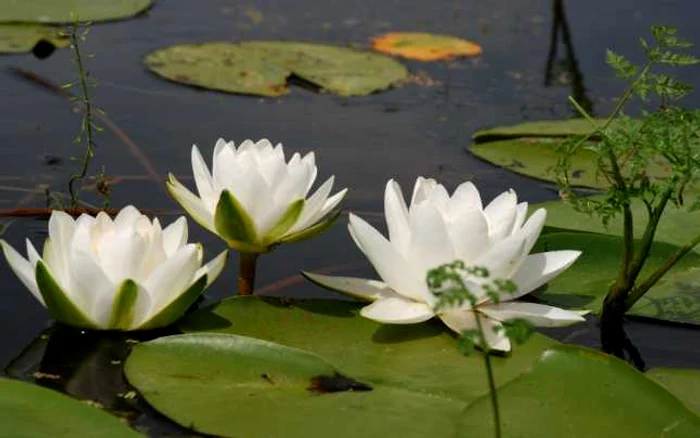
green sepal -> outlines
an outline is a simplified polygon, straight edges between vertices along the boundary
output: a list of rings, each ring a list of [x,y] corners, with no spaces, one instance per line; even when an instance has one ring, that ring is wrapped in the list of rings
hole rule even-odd
[[[336,222],[340,215],[341,211],[337,210],[325,219],[318,222],[312,226],[293,234],[280,239],[280,242],[287,243],[292,243],[302,241],[320,234],[326,231]]]
[[[166,189],[169,194],[190,216],[194,221],[204,228],[216,234],[216,230],[212,229],[212,224],[208,222],[194,211],[185,207],[186,203],[183,203],[180,198],[181,196],[178,192],[176,186],[181,186],[183,190],[187,190],[172,173],[169,173],[166,182]]]
[[[214,217],[214,226],[217,234],[225,240],[230,247],[241,252],[256,253],[267,252],[266,248],[258,243],[259,241],[254,222],[250,216],[232,193],[227,190],[223,190],[218,201]]]
[[[168,326],[182,317],[190,306],[195,303],[203,291],[207,284],[207,275],[203,275],[198,279],[183,293],[174,300],[168,304],[152,317],[133,330],[148,330]]]
[[[130,330],[135,316],[135,306],[139,292],[139,286],[132,280],[127,278],[121,285],[114,298],[108,328],[118,330]]]
[[[300,199],[289,205],[289,206],[277,223],[267,234],[263,239],[264,245],[269,245],[279,240],[298,220],[305,206],[305,199]]]
[[[98,324],[93,321],[80,309],[73,303],[53,277],[43,261],[38,261],[35,272],[37,284],[47,309],[52,316],[57,320],[65,324],[77,327],[92,329],[101,329]]]

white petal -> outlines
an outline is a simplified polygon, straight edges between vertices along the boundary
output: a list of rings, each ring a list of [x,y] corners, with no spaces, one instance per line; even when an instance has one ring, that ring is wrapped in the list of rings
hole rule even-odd
[[[522,202],[516,205],[516,216],[511,234],[519,231],[523,224],[527,215],[528,207],[528,202]]]
[[[330,212],[337,207],[337,206],[343,199],[347,193],[348,189],[345,188],[328,198],[322,208],[316,214],[309,224],[312,225],[316,223],[323,218]]]
[[[562,250],[528,255],[520,266],[517,272],[513,275],[511,279],[518,287],[518,291],[512,295],[509,299],[515,299],[533,291],[561,273],[570,266],[581,255],[581,251],[567,250]]]
[[[188,237],[188,229],[186,217],[182,216],[162,231],[163,239],[163,248],[167,257],[171,257],[176,251],[187,243]]]
[[[430,195],[435,189],[438,184],[434,179],[427,179],[422,177],[418,177],[414,185],[413,192],[409,209],[418,204],[430,198]]]
[[[474,266],[486,268],[489,272],[489,281],[496,279],[505,279],[510,278],[513,274],[519,268],[519,264],[522,259],[523,250],[525,243],[524,239],[515,234],[498,242],[485,253],[474,261]]]
[[[517,233],[518,233],[525,238],[525,242],[524,254],[529,254],[529,253],[536,242],[541,232],[546,220],[546,209],[540,208],[529,217],[523,226]]]
[[[102,328],[107,328],[111,315],[113,302],[116,291],[117,283],[110,279],[99,264],[87,252],[77,251],[72,254],[70,266],[71,288],[65,291],[70,297],[74,304]]]
[[[213,179],[218,187],[231,187],[230,178],[237,170],[236,157],[236,150],[232,142],[223,144],[217,143],[216,147],[219,150],[215,152],[212,169]]]
[[[197,189],[201,199],[208,204],[215,204],[218,199],[218,191],[208,167],[196,145],[192,145],[191,156],[193,175]]]
[[[116,285],[129,278],[138,282],[142,280],[138,275],[146,254],[147,244],[143,237],[132,228],[126,228],[124,229],[117,229],[116,232],[102,236],[99,248],[98,256],[100,265],[109,279]]]
[[[36,249],[29,239],[26,239],[26,246],[28,258],[30,264],[33,270],[36,269],[36,265],[39,260],[41,260],[41,257]]]
[[[302,230],[314,223],[314,219],[324,206],[332,188],[334,181],[334,176],[332,176],[327,180],[316,191],[316,192],[306,200],[303,210],[299,218],[292,228],[286,234],[292,234]]]
[[[199,267],[199,250],[196,244],[188,244],[183,247],[173,256],[157,268],[143,284],[151,299],[152,305],[149,314],[154,315],[184,292],[195,280],[194,276]]]
[[[350,214],[349,219],[349,225],[352,229],[353,238],[357,240],[360,248],[375,268],[380,277],[395,291],[399,294],[415,300],[425,302],[430,298],[425,279],[426,272],[418,272],[411,268],[407,262],[383,236],[366,222],[357,216]]]
[[[416,205],[410,213],[410,228],[411,238],[410,249],[406,257],[414,268],[426,275],[429,270],[453,261],[455,257],[454,251],[442,216],[434,205],[426,202]]]
[[[170,193],[175,199],[187,212],[195,221],[205,228],[215,233],[213,222],[213,217],[214,211],[209,210],[204,204],[201,199],[197,197],[178,181],[174,176],[170,175],[168,181],[167,186]]]
[[[22,256],[4,240],[0,240],[0,246],[1,246],[9,266],[22,283],[41,304],[45,305],[37,284],[35,276],[35,271],[30,262]]]
[[[69,250],[73,235],[75,226],[73,218],[64,212],[58,211],[53,211],[49,220],[49,237],[51,241],[49,255],[44,254],[44,258],[48,261],[52,274],[56,280],[64,287],[68,287],[68,264]]]
[[[389,239],[391,243],[397,250],[401,254],[405,257],[409,256],[411,237],[411,231],[409,227],[409,219],[407,206],[399,185],[395,180],[392,179],[387,182],[385,189],[384,202],[385,216],[388,229]]]
[[[120,228],[133,226],[142,216],[140,212],[135,206],[129,205],[120,210],[114,220],[114,225]]]
[[[502,324],[483,315],[479,315],[481,325],[483,330],[483,334],[489,349],[507,353],[511,351],[511,344],[503,329]],[[438,316],[449,328],[458,333],[471,330],[477,330],[476,315],[472,310],[454,310],[441,313]]]
[[[222,271],[225,266],[229,251],[225,250],[220,253],[216,257],[206,264],[197,270],[194,275],[194,280],[196,281],[203,275],[207,275],[207,287],[212,284],[212,282],[216,280]]]
[[[505,321],[515,319],[522,319],[537,327],[561,327],[585,321],[585,318],[578,313],[550,306],[540,304],[524,302],[501,302],[503,303],[485,305],[479,306],[479,311],[498,321]]]
[[[489,225],[489,232],[492,242],[498,241],[509,235],[513,227],[517,212],[517,197],[513,189],[502,193],[484,208],[484,214],[486,215]]]
[[[448,225],[448,230],[455,252],[455,258],[459,259],[470,265],[480,256],[486,252],[489,248],[489,243],[488,224],[486,218],[481,210],[476,209],[465,212]]]
[[[371,304],[361,309],[360,314],[362,316],[379,322],[391,324],[410,324],[419,323],[431,319],[435,314],[427,304],[396,297],[392,297],[375,301]]]
[[[457,187],[450,201],[450,215],[458,215],[461,211],[474,209],[483,210],[483,204],[478,190],[472,182],[464,182]]]
[[[329,276],[302,271],[302,275],[313,283],[330,290],[335,291],[367,301],[372,301],[394,297],[400,298],[400,295],[396,294],[388,285],[380,281],[369,279],[340,276]]]

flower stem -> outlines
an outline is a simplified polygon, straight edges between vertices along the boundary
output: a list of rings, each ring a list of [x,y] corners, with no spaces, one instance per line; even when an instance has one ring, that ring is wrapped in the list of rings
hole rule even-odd
[[[481,344],[483,351],[484,362],[487,373],[491,403],[492,406],[496,438],[501,438],[500,410],[497,395],[497,390],[490,358],[491,357],[490,350],[486,341],[480,317],[478,312],[474,312],[476,322]]]
[[[257,259],[259,255],[255,253],[245,253],[241,252],[239,255],[239,265],[238,288],[238,295],[252,295],[254,290]]]

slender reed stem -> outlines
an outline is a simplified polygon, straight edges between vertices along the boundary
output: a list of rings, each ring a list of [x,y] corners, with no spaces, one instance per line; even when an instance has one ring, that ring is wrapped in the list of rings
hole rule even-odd
[[[238,288],[238,295],[252,295],[254,290],[255,283],[256,267],[257,261],[259,254],[251,253],[245,253],[241,252],[239,255],[239,265]]]
[[[501,431],[500,412],[497,394],[497,390],[490,358],[491,356],[490,351],[488,348],[482,326],[481,319],[478,312],[474,312],[476,322],[482,348],[484,349],[483,353],[485,368],[486,366],[490,397],[492,407],[495,431],[495,438],[501,438]]]
[[[82,160],[82,166],[80,173],[72,175],[69,181],[69,191],[71,199],[70,208],[76,208],[80,202],[78,200],[80,188],[76,189],[73,185],[78,181],[82,181],[87,175],[91,158],[94,156],[95,147],[94,134],[93,109],[88,90],[87,75],[79,45],[78,25],[77,23],[72,26],[69,36],[71,45],[74,52],[74,57],[79,75],[79,85],[81,92],[80,99],[85,108],[82,124],[82,133],[86,135],[85,144],[85,151]]]

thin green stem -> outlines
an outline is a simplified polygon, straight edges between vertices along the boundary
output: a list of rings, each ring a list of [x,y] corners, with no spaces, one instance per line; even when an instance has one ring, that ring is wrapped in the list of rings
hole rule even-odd
[[[630,271],[630,284],[634,284],[642,269],[647,259],[652,247],[654,237],[659,223],[667,204],[673,193],[670,188],[663,193],[661,198],[656,206],[650,210],[649,219],[642,238],[642,242],[633,262]]]
[[[257,260],[260,254],[252,253],[245,253],[241,252],[239,255],[239,264],[238,287],[238,295],[252,295],[254,291]]]
[[[497,390],[490,358],[490,351],[484,335],[481,319],[478,312],[474,311],[474,314],[480,339],[480,342],[483,349],[484,364],[486,368],[489,387],[490,398],[492,407],[495,431],[495,438],[501,438],[501,431],[500,412],[497,394]]]
[[[71,199],[71,208],[77,207],[80,188],[76,189],[74,185],[78,181],[83,180],[87,175],[91,158],[94,156],[95,142],[94,144],[93,119],[93,109],[89,94],[87,80],[87,73],[79,46],[78,25],[77,23],[72,26],[69,37],[79,75],[79,84],[81,92],[81,99],[82,103],[85,107],[84,116],[82,123],[82,131],[86,137],[86,146],[82,161],[82,167],[80,173],[72,175],[69,181],[69,191]]]
[[[686,245],[682,247],[673,254],[638,286],[633,289],[625,301],[625,307],[627,311],[652,287],[679,261],[695,247],[700,243],[700,234],[698,234]]]

